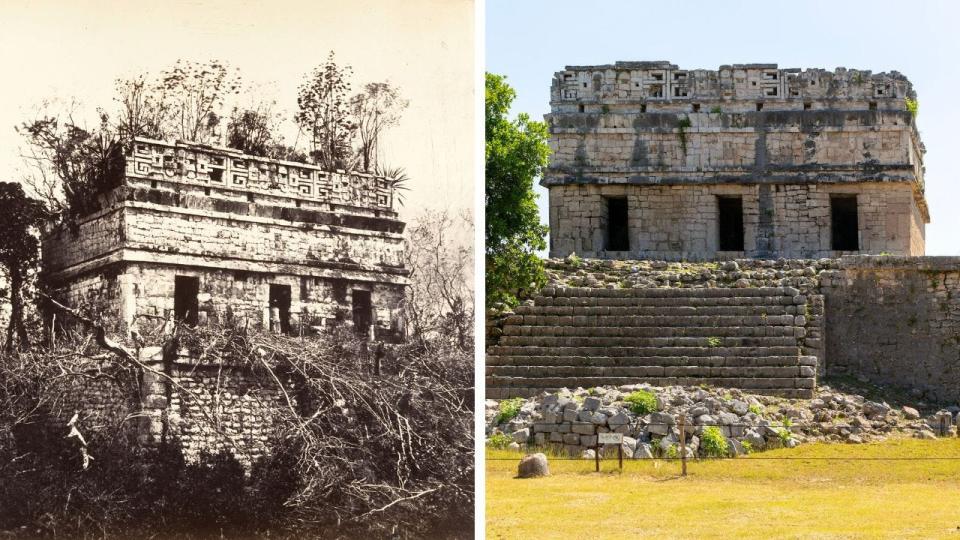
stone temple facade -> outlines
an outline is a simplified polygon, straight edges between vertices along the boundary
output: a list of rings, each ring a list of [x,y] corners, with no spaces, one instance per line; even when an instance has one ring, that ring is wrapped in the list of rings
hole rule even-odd
[[[547,116],[554,155],[541,183],[549,189],[550,255],[629,259],[705,260],[739,258],[818,258],[858,254],[923,255],[924,229],[930,218],[924,196],[923,147],[914,119],[916,97],[910,82],[898,72],[882,73],[849,69],[779,69],[776,64],[725,65],[716,70],[686,70],[668,62],[618,62],[612,65],[570,66],[554,75],[551,90],[551,112]]]
[[[780,69],[774,64],[723,65],[717,70],[684,70],[666,62],[619,62],[613,65],[570,66],[554,75],[548,120],[553,154],[541,184],[549,189],[550,257],[545,263],[548,284],[515,309],[493,314],[487,322],[486,395],[491,398],[530,396],[555,389],[638,384],[735,387],[761,393],[810,398],[821,378],[846,377],[902,389],[933,403],[956,403],[960,396],[960,310],[960,257],[925,257],[924,227],[930,220],[924,194],[923,146],[915,122],[916,96],[908,79],[896,72],[875,74],[862,70]],[[563,440],[562,423],[540,426],[554,442]]]
[[[246,319],[252,326],[296,333],[302,328],[347,324],[378,339],[393,339],[403,334],[402,304],[408,280],[403,261],[403,225],[394,209],[394,195],[390,179],[363,174],[325,171],[311,165],[255,157],[225,148],[137,139],[125,157],[125,173],[118,187],[100,196],[100,210],[49,233],[42,242],[45,277],[71,306],[98,305],[127,328],[134,328],[140,314],[182,319],[193,324],[230,315]]]
[[[63,303],[92,311],[122,332],[177,321],[194,325],[231,321],[255,330],[303,334],[334,325],[345,326],[378,341],[400,341],[405,333],[402,313],[409,272],[404,267],[404,226],[394,208],[394,189],[391,179],[358,173],[324,171],[311,165],[245,155],[234,150],[189,143],[135,139],[124,157],[124,168],[114,188],[100,195],[94,212],[49,232],[43,239],[43,277]],[[115,372],[113,378],[96,377],[79,385],[53,414],[64,421],[79,412],[81,430],[113,425],[132,430],[142,445],[177,443],[189,460],[205,452],[227,451],[247,466],[270,451],[269,444],[276,431],[278,412],[297,405],[297,396],[288,396],[273,376],[249,366],[223,364],[191,357],[190,352],[144,347],[139,360],[148,367],[136,378],[117,366],[101,366],[102,370]],[[294,388],[300,383],[291,373],[277,375]]]

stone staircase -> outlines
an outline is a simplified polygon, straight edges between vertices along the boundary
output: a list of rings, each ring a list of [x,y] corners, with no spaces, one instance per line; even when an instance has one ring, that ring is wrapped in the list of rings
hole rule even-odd
[[[649,383],[656,386],[704,384],[788,397],[812,397],[815,384],[817,358],[800,354],[806,331],[807,297],[790,287],[758,288],[544,288],[531,305],[521,306],[505,320],[499,344],[488,348],[486,359],[486,396],[492,399],[533,395],[549,389]]]

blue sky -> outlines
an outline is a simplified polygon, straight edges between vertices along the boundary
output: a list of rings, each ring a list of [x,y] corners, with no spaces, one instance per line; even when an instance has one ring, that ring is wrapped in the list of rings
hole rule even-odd
[[[960,137],[960,20],[960,2],[936,1],[829,1],[782,2],[762,1],[607,1],[594,3],[562,0],[486,0],[486,70],[505,75],[518,93],[513,112],[526,112],[538,120],[549,110],[549,88],[552,75],[567,65],[602,64],[622,60],[668,60],[686,69],[714,69],[723,64],[770,62],[782,67],[857,68],[876,72],[898,70],[913,82],[919,101],[918,125],[926,148],[926,193],[932,218],[927,227],[927,255],[960,255],[960,188],[955,180]],[[542,219],[546,222],[546,191],[539,187]]]

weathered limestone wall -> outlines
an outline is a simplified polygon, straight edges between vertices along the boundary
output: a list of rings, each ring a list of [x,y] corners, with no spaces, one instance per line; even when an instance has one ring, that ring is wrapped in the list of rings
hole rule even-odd
[[[182,355],[165,365],[158,354],[150,362],[158,369],[169,375],[168,379],[149,373],[145,375],[143,389],[143,408],[144,418],[140,428],[141,441],[146,444],[155,444],[165,441],[179,444],[187,460],[196,460],[202,451],[214,453],[227,452],[248,466],[269,453],[271,438],[277,436],[281,417],[298,412],[294,380],[289,375],[278,374],[287,389],[286,395],[266,369],[243,366],[200,364],[188,355]]]
[[[124,211],[126,237],[124,245],[126,249],[207,257],[222,257],[247,261],[259,261],[283,264],[344,263],[369,268],[383,266],[396,268],[402,265],[403,240],[401,235],[396,233],[376,232],[338,227],[334,230],[327,226],[190,209],[176,208],[140,203],[128,203]]]
[[[791,287],[807,298],[800,354],[817,357],[817,377],[847,375],[865,378],[875,383],[909,390],[928,400],[947,403],[960,401],[960,257],[847,256],[837,259],[803,260],[742,260],[722,262],[683,263],[645,260],[635,261],[603,260],[547,260],[546,265],[549,281],[547,288],[657,289]],[[488,346],[502,345],[504,323],[512,314],[508,313],[488,322]]]
[[[855,258],[841,260],[840,269],[821,274],[821,290],[825,298],[826,312],[828,375],[859,375],[876,383],[909,389],[928,399],[952,402],[960,401],[960,257],[929,257],[917,258],[881,257],[877,258]]]
[[[144,351],[142,360],[155,370],[170,376],[170,380],[148,370],[139,381],[133,372],[111,363],[89,373],[90,377],[72,380],[56,390],[61,398],[53,401],[50,427],[56,430],[66,429],[66,424],[74,414],[78,415],[77,427],[87,440],[96,436],[113,436],[118,430],[147,446],[153,446],[166,442],[178,444],[188,461],[196,461],[202,451],[213,453],[228,452],[248,468],[271,451],[270,442],[278,433],[280,417],[297,410],[296,381],[287,374],[278,374],[288,390],[286,396],[271,375],[261,368],[213,364],[199,364],[187,354],[165,363],[161,354],[152,348]]]
[[[614,184],[556,186],[550,189],[550,251],[552,256],[575,254],[586,257],[638,259],[701,260],[769,256],[773,254],[788,258],[833,258],[848,253],[831,249],[830,195],[835,194],[857,194],[860,254],[881,254],[922,255],[924,251],[923,220],[913,200],[913,192],[909,186],[892,183],[858,183],[854,184],[805,184],[765,186],[761,185],[711,184],[659,186],[642,186]],[[719,251],[717,196],[741,196],[743,201],[745,251]],[[606,252],[607,197],[626,197],[629,215],[628,231],[630,252]]]
[[[845,254],[831,249],[829,193],[857,194],[860,241],[858,253],[923,255],[924,226],[930,220],[924,196],[923,146],[906,100],[916,98],[911,85],[901,74],[839,69],[835,71],[782,69],[772,64],[722,66],[717,70],[682,70],[666,62],[622,62],[603,66],[569,66],[555,76],[551,93],[551,113],[547,115],[553,153],[542,183],[550,192],[551,257],[573,254],[605,258],[644,257],[697,260],[730,257],[833,257]],[[745,252],[718,253],[717,195],[743,195]],[[603,251],[607,209],[603,197],[629,197],[630,253]]]
[[[565,170],[588,178],[597,173],[625,180],[641,181],[645,173],[682,173],[689,178],[708,178],[715,172],[735,174],[761,166],[787,173],[801,165],[811,172],[831,166],[850,168],[869,162],[873,166],[906,166],[922,158],[921,149],[914,146],[910,113],[901,111],[822,111],[802,111],[730,112],[639,113],[635,112],[554,113],[550,114],[552,150],[551,169],[557,172]]]
[[[82,219],[74,226],[61,227],[51,231],[42,241],[42,259],[45,267],[61,269],[77,265],[112,252],[122,247],[124,236],[124,222],[122,209],[114,207],[99,211]]]
[[[326,326],[334,322],[352,324],[353,291],[370,291],[376,336],[394,338],[403,335],[402,306],[407,273],[403,266],[404,226],[393,209],[393,189],[389,179],[357,173],[327,172],[309,165],[256,158],[225,149],[186,144],[138,140],[126,158],[126,175],[119,187],[99,195],[97,212],[49,232],[43,240],[44,277],[72,307],[95,304],[130,329],[138,314],[169,317],[174,307],[175,276],[200,277],[201,285],[198,301],[202,319],[220,319],[228,312],[250,320],[256,327],[269,328],[270,285],[287,285],[291,291],[290,319],[291,325]]]
[[[392,284],[317,277],[193,268],[173,268],[165,265],[131,264],[122,276],[131,282],[130,294],[138,314],[168,316],[174,309],[175,276],[198,277],[201,320],[223,320],[228,312],[235,317],[248,319],[254,328],[269,328],[266,310],[269,305],[270,284],[287,285],[291,290],[291,325],[326,326],[339,323],[351,325],[352,292],[356,290],[370,291],[374,312],[374,320],[378,336],[401,332],[402,305],[405,287]]]

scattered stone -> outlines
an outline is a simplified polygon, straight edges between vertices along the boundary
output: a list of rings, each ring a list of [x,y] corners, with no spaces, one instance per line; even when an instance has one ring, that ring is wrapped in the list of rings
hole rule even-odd
[[[542,453],[537,453],[524,456],[521,460],[518,466],[518,478],[529,478],[540,477],[549,475],[548,461],[546,455]]]
[[[920,413],[914,408],[907,406],[903,406],[902,408],[905,418],[912,420],[916,420],[920,418]]]
[[[651,444],[645,443],[639,443],[636,448],[633,455],[633,459],[650,459],[654,458]]]

